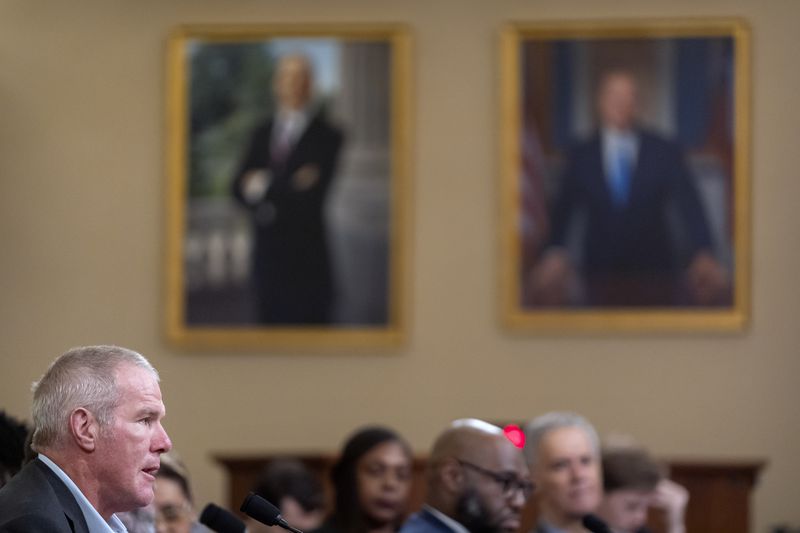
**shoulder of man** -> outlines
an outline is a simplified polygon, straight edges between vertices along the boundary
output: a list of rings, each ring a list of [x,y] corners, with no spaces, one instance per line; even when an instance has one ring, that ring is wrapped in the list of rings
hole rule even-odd
[[[0,533],[71,533],[76,530],[66,527],[53,517],[48,515],[38,514],[29,514],[17,516],[8,521],[0,521]]]
[[[648,143],[657,148],[658,149],[669,149],[671,150],[679,148],[679,143],[676,141],[661,133],[647,128],[636,128],[636,134],[641,143]]]
[[[325,135],[340,138],[344,136],[343,129],[335,121],[331,119],[326,110],[323,108],[315,110],[310,116],[307,129],[316,131]]]
[[[28,531],[32,532],[45,531],[57,533],[62,532],[84,532],[88,531],[82,511],[69,490],[50,468],[37,459],[29,463],[0,490],[0,533],[20,531]]]
[[[580,138],[572,138],[566,145],[566,149],[567,157],[571,158],[582,157],[599,150],[601,145],[601,137],[600,132],[596,130],[587,136]]]
[[[426,510],[423,509],[409,517],[400,529],[399,533],[431,533],[435,532],[450,533],[451,529],[434,515]]]
[[[271,134],[272,129],[274,121],[274,117],[270,117],[257,123],[252,131],[253,133],[253,137],[261,139],[265,137],[268,139]]]

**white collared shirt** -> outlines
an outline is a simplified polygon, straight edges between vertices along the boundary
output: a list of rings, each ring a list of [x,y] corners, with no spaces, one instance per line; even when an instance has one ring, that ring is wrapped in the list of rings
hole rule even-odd
[[[423,508],[432,514],[447,525],[450,529],[456,533],[469,533],[469,531],[460,523],[436,509],[429,505],[425,504]]]
[[[38,454],[38,458],[52,470],[67,487],[74,497],[82,511],[90,533],[127,533],[127,530],[123,523],[113,514],[107,523],[103,518],[64,471],[50,459],[42,454]]]
[[[286,109],[280,109],[277,114],[275,120],[272,133],[272,143],[285,143],[289,147],[294,146],[301,135],[306,128],[308,121],[308,112],[304,109],[300,110]]]

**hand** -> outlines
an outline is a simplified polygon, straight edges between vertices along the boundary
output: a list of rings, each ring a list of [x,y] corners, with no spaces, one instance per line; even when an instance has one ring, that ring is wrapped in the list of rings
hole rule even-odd
[[[701,251],[694,256],[687,270],[687,275],[690,292],[693,299],[696,303],[703,305],[710,305],[724,303],[730,290],[731,284],[730,276],[726,269],[707,251]]]
[[[553,305],[563,305],[567,303],[568,299],[569,286],[574,279],[574,271],[566,251],[555,249],[547,252],[530,273],[529,284],[532,300],[538,304]]]
[[[658,484],[651,498],[650,505],[664,511],[668,533],[685,533],[685,528],[684,520],[685,518],[685,511],[689,498],[689,494],[686,488],[668,479],[663,479]]]
[[[300,192],[309,190],[319,182],[320,174],[319,166],[314,164],[305,164],[292,175],[291,182],[294,189]]]
[[[241,179],[241,192],[243,197],[249,204],[254,205],[261,201],[264,197],[271,183],[271,175],[265,169],[254,169],[247,172]]]

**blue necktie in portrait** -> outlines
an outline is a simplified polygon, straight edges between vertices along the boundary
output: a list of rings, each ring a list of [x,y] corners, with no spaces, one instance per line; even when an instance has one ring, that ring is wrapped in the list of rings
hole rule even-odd
[[[616,207],[624,207],[627,203],[630,191],[632,168],[632,159],[630,151],[627,146],[622,145],[618,145],[614,152],[614,159],[613,170],[610,182],[611,186],[612,199]]]

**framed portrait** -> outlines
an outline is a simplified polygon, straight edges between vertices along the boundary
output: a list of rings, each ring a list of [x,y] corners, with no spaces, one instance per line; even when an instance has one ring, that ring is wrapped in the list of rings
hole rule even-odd
[[[501,34],[501,306],[503,321],[510,329],[559,332],[656,331],[736,331],[746,327],[749,311],[750,38],[747,24],[739,19],[638,20],[528,24],[509,24]]]
[[[178,345],[199,348],[342,348],[390,346],[402,342],[405,326],[407,223],[406,218],[409,190],[410,36],[404,27],[387,25],[220,26],[180,26],[169,36],[167,64],[167,173],[166,330],[169,340]]]

